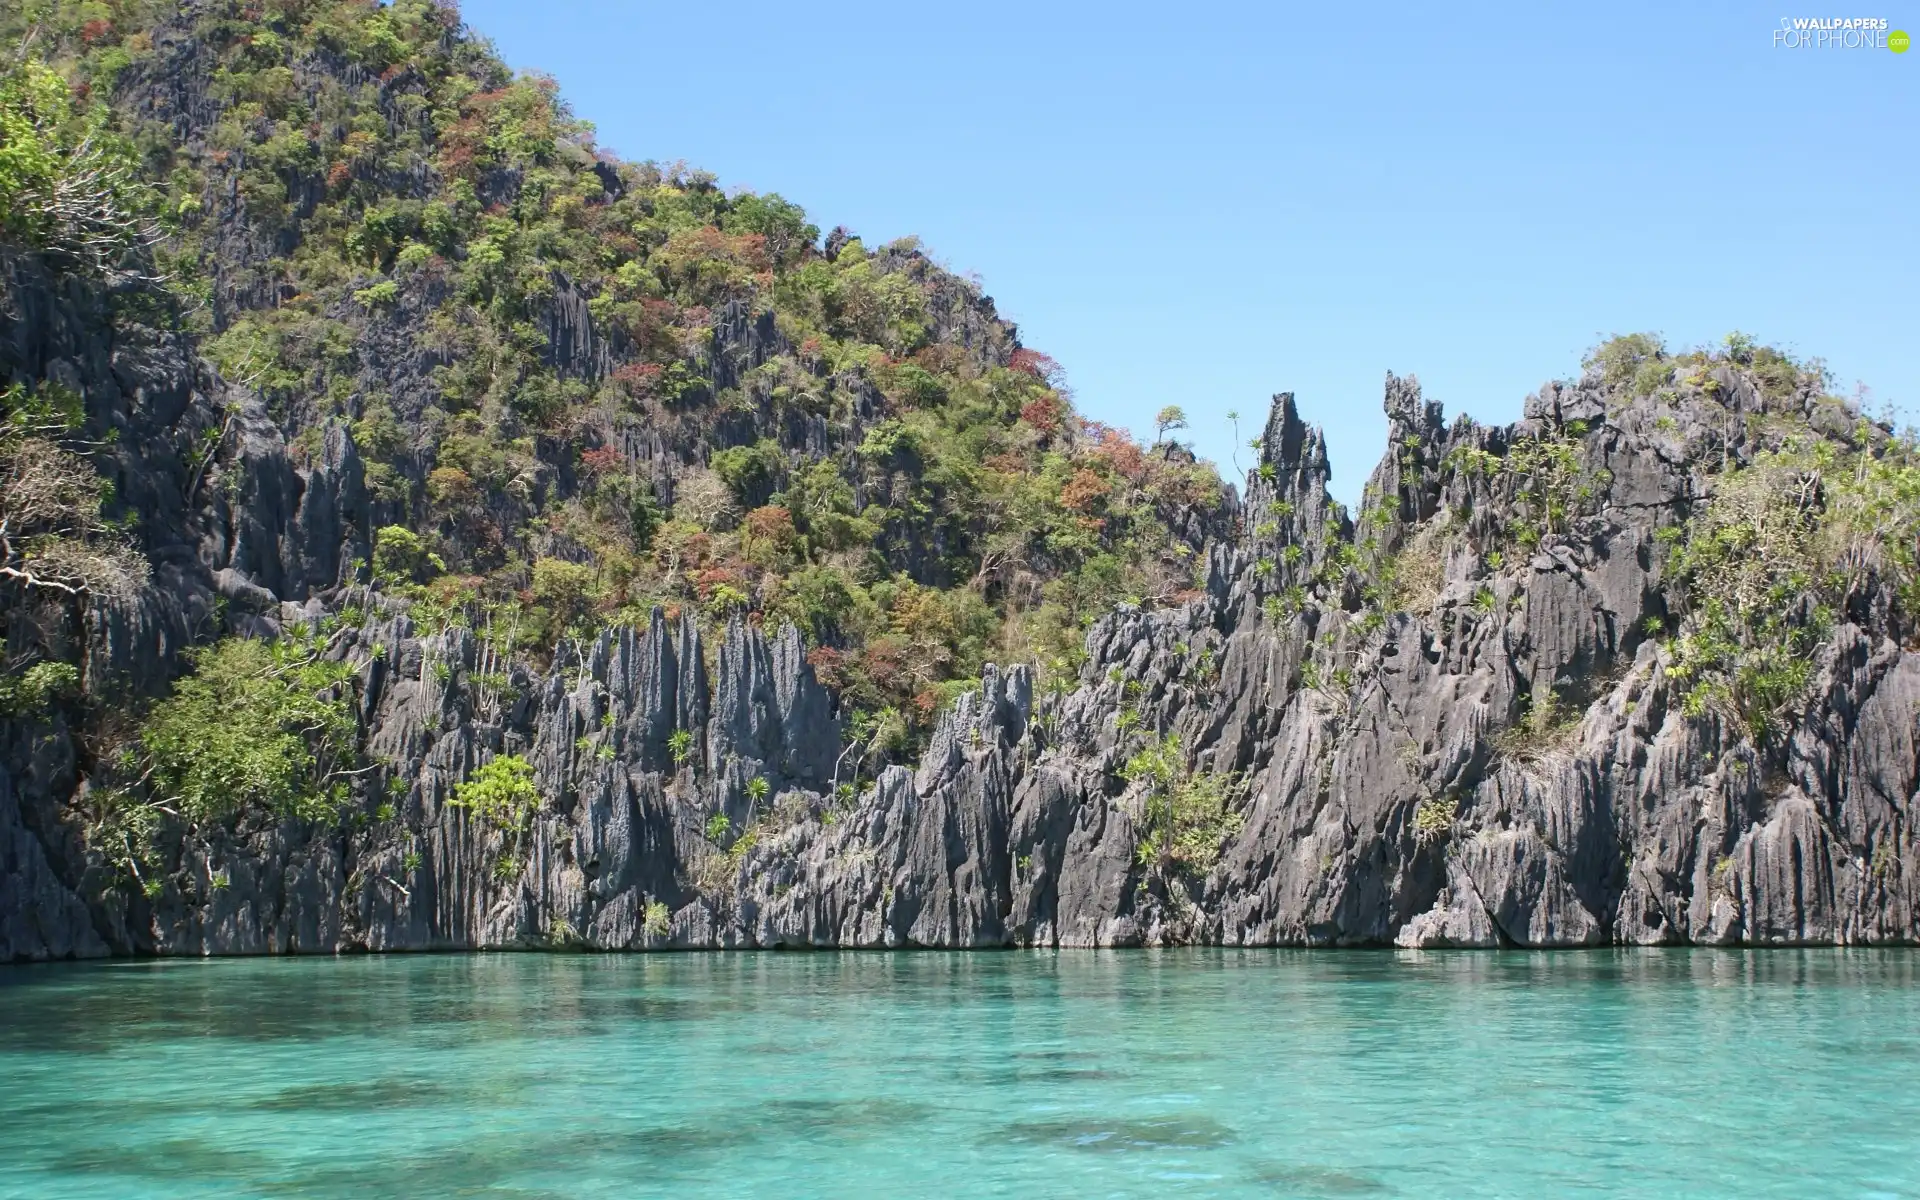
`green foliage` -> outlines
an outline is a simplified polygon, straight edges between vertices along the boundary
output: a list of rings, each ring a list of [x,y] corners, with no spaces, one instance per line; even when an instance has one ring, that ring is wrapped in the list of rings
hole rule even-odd
[[[566,631],[582,628],[598,601],[598,580],[593,567],[554,558],[541,558],[535,562],[532,571],[532,592],[536,601],[550,617],[552,637],[556,638]]]
[[[747,607],[751,604],[751,596],[744,590],[730,583],[717,583],[711,588],[708,599],[711,611],[722,616]]]
[[[910,363],[896,369],[893,373],[893,383],[904,405],[910,408],[936,408],[949,400],[950,396],[948,389],[936,375],[915,364]]]
[[[1680,536],[1669,540],[1671,569],[1686,598],[1681,633],[1672,644],[1668,675],[1685,685],[1684,708],[1696,717],[1718,707],[1732,714],[1759,738],[1779,731],[1784,718],[1804,697],[1813,675],[1812,661],[1838,615],[1861,603],[1871,589],[1884,589],[1900,621],[1913,621],[1920,610],[1920,450],[1911,435],[1852,450],[1830,440],[1803,437],[1719,478],[1710,501]]]
[[[1458,816],[1458,797],[1451,793],[1438,797],[1428,797],[1421,800],[1415,808],[1413,826],[1417,840],[1423,844],[1437,841],[1446,838]]]
[[[1491,478],[1504,489],[1516,514],[1510,526],[1516,541],[1525,548],[1536,544],[1547,535],[1565,532],[1572,518],[1591,509],[1612,479],[1605,469],[1586,471],[1579,455],[1580,441],[1588,433],[1583,423],[1573,422],[1555,432],[1517,439],[1502,456],[1467,446],[1450,453],[1446,465],[1461,473]]]
[[[708,840],[717,844],[725,839],[732,828],[732,821],[723,813],[716,812],[709,817],[705,825],[705,834]]]
[[[1873,448],[1844,452],[1832,442],[1819,442],[1804,451],[1820,475],[1823,504],[1819,549],[1840,607],[1844,608],[1875,582],[1887,588],[1901,616],[1909,622],[1920,618],[1920,440],[1911,429]]]
[[[54,437],[72,434],[80,428],[85,417],[82,398],[70,389],[45,380],[33,389],[17,382],[0,389],[0,440],[35,436]]]
[[[727,849],[726,860],[730,867],[736,870],[743,859],[758,845],[762,826],[757,823],[742,830]]]
[[[832,461],[821,461],[812,464],[796,474],[782,497],[797,530],[806,537],[810,548],[817,552],[843,551],[870,545],[881,534],[878,525],[860,515],[851,484]]]
[[[1122,779],[1144,790],[1137,851],[1138,860],[1159,870],[1203,875],[1217,863],[1223,843],[1238,832],[1245,818],[1233,807],[1244,785],[1234,774],[1188,771],[1179,737],[1172,732],[1151,741],[1128,759],[1119,772]]]
[[[497,756],[485,763],[466,780],[457,785],[448,804],[469,810],[482,819],[499,827],[514,830],[523,829],[542,801],[534,781],[532,764],[516,753]]]
[[[1565,703],[1552,690],[1546,690],[1536,699],[1530,695],[1522,695],[1522,709],[1515,724],[1501,732],[1495,739],[1495,749],[1501,754],[1523,764],[1537,764],[1564,752],[1573,744],[1581,723],[1582,713]]]
[[[55,702],[76,696],[81,688],[78,668],[67,662],[43,661],[33,664],[17,674],[10,673],[0,678],[0,714],[31,719],[45,715]]]
[[[674,762],[678,764],[684,764],[691,758],[693,737],[690,731],[683,729],[675,729],[668,737],[667,746]]]
[[[633,493],[628,502],[629,530],[635,549],[642,552],[649,550],[664,518],[656,498],[650,486]]]
[[[151,189],[138,179],[132,148],[112,131],[109,114],[103,104],[81,109],[67,80],[36,56],[10,57],[0,67],[0,242],[46,252],[92,272],[118,268],[129,253],[146,249],[159,237]]]
[[[733,493],[738,503],[745,507],[755,507],[772,494],[785,469],[785,457],[778,444],[770,440],[763,440],[751,446],[740,446],[714,452],[709,465]]]
[[[133,6],[37,3],[0,19],[0,33],[19,34],[30,19],[47,64],[16,79],[6,148],[43,190],[89,146],[138,146],[125,211],[142,212],[146,191],[172,216],[159,255],[194,310],[199,349],[229,380],[259,392],[301,455],[316,452],[327,421],[350,423],[379,516],[370,563],[377,582],[424,627],[481,629],[497,661],[471,678],[497,707],[513,657],[538,658],[610,621],[639,621],[657,603],[712,623],[743,614],[802,628],[820,674],[849,707],[886,715],[869,746],[875,758],[910,754],[946,700],[992,661],[1037,663],[1046,687],[1076,670],[1087,623],[1115,601],[1179,604],[1195,587],[1189,511],[1220,513],[1225,490],[1214,471],[1077,417],[1056,363],[1017,342],[972,285],[941,270],[909,240],[875,249],[841,238],[830,261],[807,214],[778,195],[729,192],[702,171],[612,159],[545,78],[515,74],[433,0]],[[149,58],[163,16],[166,37],[189,36],[210,77],[189,136],[152,126],[110,86],[116,74]],[[552,342],[562,287],[585,306],[613,362],[584,373]],[[739,359],[738,320],[778,329],[759,362]],[[400,386],[394,362],[435,363],[430,387]],[[227,287],[219,333],[211,331],[213,278]],[[243,222],[246,238],[215,238],[214,222]],[[235,259],[240,244],[275,247],[273,258]],[[1164,437],[1185,419],[1169,408],[1156,429]],[[809,462],[819,428],[833,456]]]
[[[368,309],[390,307],[397,301],[398,293],[397,284],[391,280],[385,280],[353,293],[355,300]]]
[[[1616,387],[1628,384],[1629,393],[1636,396],[1652,394],[1668,383],[1674,373],[1674,366],[1666,354],[1664,342],[1658,335],[1649,332],[1615,336],[1591,350],[1583,360],[1583,366],[1597,373],[1604,384]]]
[[[887,464],[904,456],[918,457],[921,446],[911,427],[899,420],[887,420],[874,425],[864,435],[859,451],[861,458],[877,463]]]
[[[648,936],[657,938],[668,936],[671,931],[671,912],[665,903],[658,901],[650,901],[644,906],[642,924],[642,932]]]
[[[725,229],[758,235],[763,239],[767,254],[777,263],[790,263],[800,260],[819,238],[819,228],[807,221],[804,211],[775,193],[763,195],[744,194],[735,201],[725,218]]]
[[[425,542],[416,532],[403,526],[389,525],[375,531],[373,567],[376,580],[391,587],[423,582],[446,569],[439,556],[428,551]]]
[[[275,642],[233,637],[189,654],[194,672],[177,681],[170,696],[155,706],[139,728],[156,795],[193,821],[216,821],[252,805],[280,815],[319,820],[333,819],[348,795],[347,773],[355,753],[357,725],[352,698],[353,667],[323,658],[324,646],[318,639],[295,637]]]

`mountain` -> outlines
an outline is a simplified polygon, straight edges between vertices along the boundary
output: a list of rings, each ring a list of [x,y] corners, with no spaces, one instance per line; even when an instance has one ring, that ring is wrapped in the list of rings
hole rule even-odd
[[[449,8],[417,0],[160,3],[40,3],[0,19],[12,55],[0,93],[0,253],[4,290],[0,610],[7,650],[0,742],[0,958],[488,947],[1830,943],[1915,941],[1913,809],[1920,786],[1920,448],[1835,396],[1821,370],[1744,339],[1682,353],[1635,334],[1598,346],[1577,379],[1544,385],[1510,428],[1445,421],[1410,378],[1385,382],[1391,441],[1355,518],[1328,497],[1324,441],[1277,396],[1244,497],[1166,434],[1148,446],[1076,414],[1057,367],[912,241],[871,249],[777,196],[725,192],[703,173],[607,156],[545,78],[513,76]]]

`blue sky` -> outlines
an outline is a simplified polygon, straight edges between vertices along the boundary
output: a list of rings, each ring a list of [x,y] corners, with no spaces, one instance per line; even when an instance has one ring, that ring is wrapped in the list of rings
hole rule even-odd
[[[1829,364],[1843,393],[1860,381],[1913,416],[1920,405],[1920,302],[1916,301],[1920,52],[1773,48],[1783,9],[1749,4],[1466,6],[1049,6],[988,0],[960,5],[639,4],[592,0],[464,0],[462,12],[515,67],[550,72],[605,145],[631,159],[685,160],[738,187],[777,192],[804,206],[823,230],[842,223],[873,244],[914,233],[950,269],[976,274],[1028,343],[1062,362],[1085,415],[1147,433],[1161,405],[1183,405],[1200,452],[1229,464],[1229,409],[1253,437],[1272,393],[1289,389],[1330,438],[1336,495],[1352,502],[1383,447],[1383,374],[1418,374],[1429,398],[1487,421],[1510,421],[1541,381],[1577,374],[1580,353],[1606,333],[1651,329],[1684,347],[1739,329]],[[1920,34],[1920,9],[1859,11]]]

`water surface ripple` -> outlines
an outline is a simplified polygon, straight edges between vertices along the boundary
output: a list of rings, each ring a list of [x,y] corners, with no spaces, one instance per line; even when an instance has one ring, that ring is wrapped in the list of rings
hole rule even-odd
[[[1232,951],[1153,952],[391,956],[347,959],[177,961],[0,968],[0,1196],[135,1197],[1039,1195],[1920,1197],[1920,955],[1895,950],[1611,951],[1550,954]]]

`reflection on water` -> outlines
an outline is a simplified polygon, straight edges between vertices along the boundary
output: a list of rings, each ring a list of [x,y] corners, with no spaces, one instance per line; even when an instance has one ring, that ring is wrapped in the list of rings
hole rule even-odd
[[[1200,951],[935,954],[488,955],[119,963],[0,969],[0,1196],[522,1196],[937,1194],[1342,1196],[1347,1195],[1920,1195],[1920,955],[1896,951],[1628,951],[1555,954]]]

